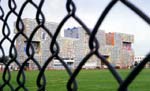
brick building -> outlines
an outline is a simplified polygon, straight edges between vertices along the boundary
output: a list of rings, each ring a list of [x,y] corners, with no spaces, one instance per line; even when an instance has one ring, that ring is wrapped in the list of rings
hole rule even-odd
[[[132,48],[132,44],[134,41],[134,36],[129,34],[119,33],[111,32],[113,33],[105,33],[105,31],[99,30],[96,36],[100,45],[99,52],[115,67],[126,68],[131,65],[133,60],[134,60],[134,52]],[[63,30],[63,37],[60,33],[57,39],[60,48],[60,52],[59,54],[69,67],[74,68],[77,66],[89,51],[89,48],[88,43],[89,37],[83,28],[79,27],[75,27],[71,28],[68,28]],[[41,28],[35,33],[35,34],[32,40],[32,44],[34,48],[35,53],[34,57],[38,62],[41,65],[43,65],[47,59],[51,56],[50,47],[51,38],[49,37],[48,33]],[[20,63],[24,62],[28,57],[27,58],[26,49],[26,44],[27,42],[25,37],[21,36],[19,36],[16,41],[16,46],[18,54],[18,59]],[[97,68],[97,67],[101,68],[105,67],[105,66],[99,59],[94,56],[92,56],[84,66],[84,68]],[[25,28],[24,33],[29,37],[37,24],[35,20],[29,19],[23,19],[24,24]],[[53,61],[49,63],[48,68],[53,69],[62,69],[63,67],[61,63],[56,59],[53,59]],[[57,23],[51,22],[47,22],[45,25],[50,31],[53,35],[58,25]],[[28,63],[28,67],[31,69],[37,69],[37,67],[35,64],[34,60],[30,60]]]

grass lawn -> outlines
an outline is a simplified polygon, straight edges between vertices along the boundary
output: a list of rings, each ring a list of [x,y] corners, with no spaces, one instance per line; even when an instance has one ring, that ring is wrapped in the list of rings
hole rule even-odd
[[[116,81],[108,70],[82,70],[78,76],[77,77],[78,87],[78,91],[117,91],[118,84],[117,81]],[[66,85],[67,81],[69,78],[65,71],[60,70],[62,71],[50,70],[52,71],[46,71],[45,74],[46,75],[47,83],[46,87],[47,91],[67,91],[66,89]],[[134,81],[129,87],[129,91],[150,91],[150,78],[149,73],[150,75],[150,69],[144,69],[141,73]],[[26,85],[25,85],[28,89],[30,91],[37,91],[36,82],[36,78],[38,74],[38,71],[26,71]],[[17,72],[15,71],[10,74],[12,74],[11,85],[12,83],[15,88],[17,85],[16,80]],[[125,78],[131,70],[118,70],[118,71],[123,78]],[[0,83],[2,83],[2,72],[0,72]],[[7,85],[4,90],[5,91],[10,91],[10,88],[9,90]],[[21,89],[20,89],[20,91],[25,91]]]

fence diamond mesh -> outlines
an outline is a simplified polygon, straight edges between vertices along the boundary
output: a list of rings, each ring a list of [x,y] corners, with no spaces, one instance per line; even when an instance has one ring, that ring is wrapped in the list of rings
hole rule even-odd
[[[20,9],[16,8],[20,5],[14,0],[7,0],[7,2],[5,6],[8,6],[8,9],[6,11],[4,5],[1,5],[2,0],[0,0],[0,22],[1,20],[2,26],[1,31],[2,35],[2,39],[0,41],[0,48],[1,56],[0,63],[5,66],[5,67],[2,74],[2,80],[4,80],[0,82],[0,89],[1,91],[7,86],[12,91],[19,91],[21,90],[28,91],[28,89],[25,84],[27,79],[26,80],[25,69],[30,61],[32,63],[35,65],[39,72],[36,83],[38,91],[46,91],[46,80],[45,71],[50,65],[54,58],[55,59],[62,64],[61,65],[66,69],[68,76],[69,74],[69,78],[67,81],[66,87],[68,91],[78,91],[78,86],[76,78],[84,65],[92,56],[95,56],[100,61],[107,66],[108,69],[114,77],[114,78],[118,83],[119,84],[118,91],[128,91],[128,87],[137,76],[142,69],[144,68],[145,64],[149,61],[150,55],[150,54],[147,55],[139,65],[135,67],[133,71],[129,74],[125,80],[123,80],[116,70],[102,54],[101,56],[101,51],[99,51],[100,45],[101,45],[98,40],[96,36],[97,32],[104,20],[104,19],[115,5],[115,4],[119,2],[123,4],[137,14],[141,18],[149,25],[150,23],[150,18],[141,10],[128,0],[110,0],[110,1],[99,17],[93,29],[89,29],[87,25],[77,16],[76,11],[77,7],[75,2],[74,4],[74,0],[66,0],[65,4],[67,13],[66,14],[56,28],[55,31],[51,31],[51,28],[46,27],[46,19],[44,14],[42,10],[43,5],[45,4],[45,0],[40,0],[36,4],[34,0],[24,0],[20,7]],[[72,69],[69,65],[67,65],[63,58],[60,54],[60,46],[61,46],[58,42],[60,32],[63,27],[67,22],[70,19],[74,19],[83,29],[83,30],[88,36],[87,40],[88,44],[87,45],[88,49],[87,53],[78,64],[76,68],[73,72]],[[44,30],[43,37],[41,38],[45,39],[45,37],[47,37],[51,40],[49,44],[47,44],[48,48],[49,55],[46,55],[47,59],[44,60],[42,66],[39,62],[35,57],[38,51],[34,46],[38,46],[38,42],[33,38],[36,34],[41,28],[43,32]],[[33,28],[32,32],[28,36],[25,32],[25,24],[22,17],[24,10],[29,4],[36,10],[35,19],[36,24]],[[26,46],[25,53],[26,58],[21,61],[17,58],[20,54],[17,50],[16,42],[21,35],[23,39],[24,38]],[[18,69],[18,73],[16,77],[17,87],[14,87],[12,83],[10,82],[12,78],[10,66],[11,64],[15,64]],[[10,17],[12,16],[16,17],[16,19],[14,25],[16,31],[13,37],[10,37],[12,32],[15,29],[11,29],[11,25],[9,23],[9,17]],[[10,44],[8,55],[6,54],[4,46],[5,41],[9,42]],[[78,36],[73,35],[77,38]],[[73,53],[76,52],[75,50]],[[47,36],[44,35],[46,34]]]

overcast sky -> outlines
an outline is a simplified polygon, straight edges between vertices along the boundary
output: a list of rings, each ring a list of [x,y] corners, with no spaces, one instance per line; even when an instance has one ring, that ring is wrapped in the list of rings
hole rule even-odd
[[[134,37],[135,40],[133,44],[133,48],[135,51],[135,55],[142,56],[146,55],[150,50],[150,36],[149,38],[150,30],[150,26],[146,23],[138,16],[132,11],[120,2],[119,1],[107,16],[101,26],[100,29],[105,31],[108,32],[120,32],[124,33],[133,34],[135,38]],[[88,27],[92,29],[94,26],[97,20],[100,16],[102,12],[106,6],[110,1],[111,0],[74,0],[75,4],[76,4],[77,10],[76,14]],[[44,13],[46,20],[50,22],[55,22],[59,23],[67,13],[65,7],[66,0],[45,0],[45,1],[44,5],[42,9]],[[149,16],[150,16],[150,0],[129,0],[137,6],[144,12]],[[31,4],[28,4],[23,13],[22,18],[35,18],[36,10]],[[79,26],[73,19],[70,19],[65,25],[64,27]],[[1,5],[5,11],[6,11],[10,10],[8,8],[7,0],[1,0]],[[8,21],[11,26],[12,27],[13,27],[14,20],[16,19],[14,15],[11,15],[11,16]],[[18,8],[17,7],[17,11],[18,13],[21,5],[24,0],[16,0]],[[8,44],[7,42],[2,45],[7,45],[7,46],[4,47],[8,47]],[[39,0],[32,0],[38,3]],[[13,33],[13,28],[11,29],[12,35]],[[0,22],[0,26],[2,23],[3,22]],[[2,37],[1,31],[0,34]]]

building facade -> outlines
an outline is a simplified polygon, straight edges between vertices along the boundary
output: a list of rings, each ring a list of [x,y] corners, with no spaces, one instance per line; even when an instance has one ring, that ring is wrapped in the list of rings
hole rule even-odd
[[[129,34],[110,32],[112,33],[105,33],[105,31],[99,30],[96,36],[100,46],[99,51],[114,67],[125,68],[129,67],[133,62],[134,60],[134,52],[132,48],[132,44],[134,41],[134,36]],[[60,51],[59,56],[64,60],[69,67],[73,68],[73,69],[77,67],[84,57],[90,52],[88,43],[89,39],[88,35],[83,28],[79,27],[75,27],[71,28],[63,29],[63,37],[60,32],[59,36],[58,34],[57,41],[59,45],[60,49]],[[44,29],[40,28],[39,28],[32,39],[31,43],[33,47],[35,53],[34,57],[37,62],[41,65],[42,65],[49,59],[47,58],[51,56],[50,47],[51,39],[52,39]],[[16,41],[16,47],[18,54],[17,60],[21,63],[28,59],[26,51],[27,51],[26,48],[27,42],[26,38],[22,36],[18,36],[17,40]],[[101,62],[102,61],[95,56],[92,56],[86,63],[83,67],[84,68],[106,68],[105,64]],[[35,20],[29,19],[23,19],[24,25],[25,27],[24,34],[26,34],[28,38],[37,25]],[[63,69],[63,67],[59,60],[54,58],[49,64],[47,68],[50,69]],[[49,22],[48,21],[45,25],[48,30],[49,30],[53,35],[58,25],[57,23]],[[34,60],[29,60],[28,65],[29,69],[37,69],[36,62],[35,64]]]

